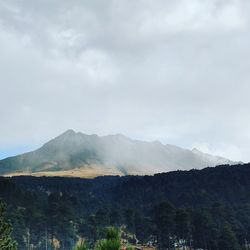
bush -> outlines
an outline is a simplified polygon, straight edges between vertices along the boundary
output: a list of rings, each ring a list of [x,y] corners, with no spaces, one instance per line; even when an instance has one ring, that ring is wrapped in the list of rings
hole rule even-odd
[[[80,241],[82,242],[76,244],[76,246],[71,250],[88,250],[88,249],[85,242],[84,241]]]
[[[113,239],[120,240],[120,238],[118,229],[117,229],[114,227],[107,227],[106,232],[106,239],[109,240]]]
[[[105,240],[101,240],[97,241],[94,249],[97,250],[119,250],[120,248],[120,242],[118,240],[114,239],[109,239],[111,240],[103,239]]]
[[[119,232],[116,228],[112,227],[108,227],[106,233],[106,239],[100,240],[96,242],[94,250],[120,250],[121,246]]]

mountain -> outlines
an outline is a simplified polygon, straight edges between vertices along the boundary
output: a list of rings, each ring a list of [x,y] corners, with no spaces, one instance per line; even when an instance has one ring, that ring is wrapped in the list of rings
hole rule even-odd
[[[0,175],[23,175],[30,174],[39,176],[43,175],[50,176],[68,176],[91,177],[102,175],[127,175],[136,174],[140,175],[166,172],[179,169],[186,170],[195,168],[200,169],[206,167],[227,164],[232,165],[236,163],[222,157],[206,154],[196,149],[190,150],[185,149],[172,145],[164,145],[158,141],[152,142],[146,142],[137,140],[133,140],[121,134],[104,136],[88,135],[78,132],[77,133],[72,130],[71,129],[51,140],[35,151],[4,159],[0,161]]]

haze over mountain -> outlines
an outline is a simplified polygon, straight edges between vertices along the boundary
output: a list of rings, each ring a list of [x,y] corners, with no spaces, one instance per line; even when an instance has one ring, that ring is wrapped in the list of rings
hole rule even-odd
[[[148,142],[133,140],[121,134],[104,136],[92,135],[87,135],[80,132],[76,132],[69,130],[46,143],[40,148],[35,151],[4,159],[0,161],[0,175],[23,175],[30,174],[40,176],[40,175],[92,177],[102,175],[152,174],[161,172],[165,172],[179,169],[184,170],[195,168],[200,169],[206,167],[227,164],[231,165],[236,163],[225,158],[206,154],[196,149],[190,150],[185,149],[172,145],[164,145],[158,141]]]

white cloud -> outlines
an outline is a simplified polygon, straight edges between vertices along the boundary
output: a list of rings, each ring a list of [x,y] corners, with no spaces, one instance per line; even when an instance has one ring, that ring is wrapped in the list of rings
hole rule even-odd
[[[11,0],[0,2],[0,118],[0,148],[26,144],[36,145],[49,139],[66,129],[71,128],[88,133],[106,134],[111,133],[123,133],[139,139],[160,140],[165,143],[171,143],[186,147],[192,147],[195,142],[202,142],[204,150],[220,154],[233,159],[249,161],[249,126],[250,120],[248,108],[250,104],[248,96],[250,90],[249,83],[250,43],[249,22],[250,6],[247,0],[225,0],[131,1],[53,1],[25,1]]]
[[[204,33],[211,32],[220,32],[241,29],[245,28],[248,19],[243,15],[242,10],[243,7],[240,1],[228,1],[226,4],[221,1],[215,1],[207,0],[203,1],[195,0],[189,1],[183,0],[181,1],[176,1],[176,3],[166,7],[155,5],[159,8],[154,8],[154,6],[150,9],[145,10],[142,16],[142,31],[151,35],[174,33],[193,32],[200,32]]]

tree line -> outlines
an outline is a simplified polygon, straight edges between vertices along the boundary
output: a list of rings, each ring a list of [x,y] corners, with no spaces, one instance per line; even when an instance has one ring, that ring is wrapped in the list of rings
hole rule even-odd
[[[249,165],[240,165],[236,166],[223,166],[201,170],[179,171],[151,176],[101,177],[87,180],[78,178],[40,177],[28,177],[0,178],[0,196],[7,205],[6,220],[11,222],[13,228],[12,237],[17,243],[19,249],[44,249],[48,250],[57,249],[72,250],[79,238],[88,239],[89,247],[93,249],[97,240],[105,238],[107,226],[113,226],[117,228],[123,227],[126,233],[133,236],[129,241],[138,241],[143,244],[153,244],[159,249],[174,249],[185,245],[198,249],[250,249],[250,185],[249,181],[250,173]]]

